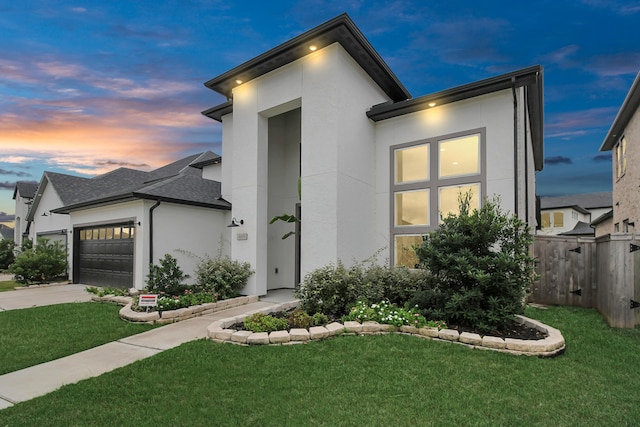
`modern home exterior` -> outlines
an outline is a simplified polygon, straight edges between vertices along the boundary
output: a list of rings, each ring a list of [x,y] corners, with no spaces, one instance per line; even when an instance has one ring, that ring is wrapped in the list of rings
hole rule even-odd
[[[255,271],[244,293],[263,295],[270,289],[294,287],[308,271],[340,260],[348,264],[376,256],[380,262],[413,267],[416,261],[412,246],[420,242],[423,235],[438,227],[440,217],[456,211],[459,193],[471,192],[473,207],[479,207],[484,199],[499,195],[501,206],[536,227],[535,172],[543,168],[543,68],[535,66],[414,99],[347,15],[341,15],[208,81],[205,86],[227,97],[227,101],[202,113],[222,123],[222,198],[232,203],[231,215],[241,225],[230,229],[231,258],[250,262]],[[294,225],[279,222],[269,225],[271,217],[283,214],[297,214],[300,220],[295,238],[281,239],[281,235],[294,230]]]
[[[592,222],[597,220],[612,210],[612,192],[598,192],[566,196],[548,197],[541,197],[540,202],[541,224],[537,234],[544,235],[568,235],[595,236],[595,231]]]
[[[636,166],[640,161],[640,71],[636,77],[620,109],[601,146],[599,151],[611,151],[613,168],[613,213],[610,221],[613,226],[613,233],[635,233],[637,229],[636,223],[640,227],[640,169]]]

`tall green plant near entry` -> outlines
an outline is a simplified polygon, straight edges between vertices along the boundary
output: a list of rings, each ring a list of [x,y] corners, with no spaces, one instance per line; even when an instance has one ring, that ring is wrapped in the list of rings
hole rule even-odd
[[[438,286],[418,294],[415,300],[423,309],[426,317],[441,316],[448,322],[476,328],[482,331],[489,331],[503,328],[513,321],[514,315],[522,313],[525,295],[534,277],[533,260],[529,253],[532,238],[528,225],[515,216],[503,213],[499,207],[499,199],[487,200],[482,208],[470,211],[470,194],[459,196],[460,214],[456,216],[451,214],[446,217],[438,229],[426,236],[424,241],[416,250],[422,266],[430,271],[437,278]]]
[[[300,219],[294,214],[282,214],[271,219],[269,223],[270,225],[278,221],[282,221],[288,223],[300,223]],[[297,186],[298,194],[298,199],[301,200],[301,178],[298,178]],[[297,233],[295,231],[291,231],[286,233],[282,237],[283,240]]]
[[[9,272],[15,276],[16,281],[23,283],[45,283],[57,278],[66,276],[67,270],[67,259],[65,249],[60,242],[52,242],[46,239],[40,239],[34,247],[31,247],[31,243],[24,243],[21,251],[16,257],[14,262],[9,268]]]

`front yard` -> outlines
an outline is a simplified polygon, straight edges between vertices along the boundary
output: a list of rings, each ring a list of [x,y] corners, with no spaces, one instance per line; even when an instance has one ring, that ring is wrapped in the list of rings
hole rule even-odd
[[[371,336],[345,336],[305,345],[242,347],[203,340],[189,343],[104,375],[62,388],[56,392],[0,411],[0,425],[58,425],[62,426],[249,425],[272,426],[295,425],[361,425],[374,426],[405,425],[634,425],[640,417],[640,389],[634,385],[635,368],[640,365],[640,330],[620,330],[608,328],[596,311],[565,307],[553,307],[545,310],[528,307],[525,315],[562,330],[567,343],[566,354],[550,359],[516,356],[397,335]]]

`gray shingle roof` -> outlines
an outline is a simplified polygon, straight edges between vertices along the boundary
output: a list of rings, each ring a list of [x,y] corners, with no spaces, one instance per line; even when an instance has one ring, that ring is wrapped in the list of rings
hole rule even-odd
[[[65,206],[52,211],[58,213],[66,213],[91,206],[99,206],[136,198],[170,201],[176,203],[223,209],[231,209],[231,204],[221,198],[221,184],[216,181],[201,178],[201,170],[190,166],[195,162],[200,162],[204,159],[220,157],[216,154],[208,151],[186,157],[163,167],[147,172],[125,168],[120,168],[105,174],[90,178],[81,178],[68,175],[45,172],[49,182],[53,184]]]
[[[611,192],[600,192],[598,193],[591,193],[565,196],[549,197],[541,197],[540,202],[541,209],[548,209],[568,207],[578,206],[584,209],[590,209],[612,207],[613,205]]]
[[[16,185],[13,196],[13,200],[16,198],[18,191],[21,197],[28,198],[32,199],[35,195],[38,187],[38,183],[34,182],[18,181]]]
[[[590,226],[590,224],[580,221],[578,221],[574,228],[568,232],[559,233],[559,235],[570,236],[595,236],[595,229]]]

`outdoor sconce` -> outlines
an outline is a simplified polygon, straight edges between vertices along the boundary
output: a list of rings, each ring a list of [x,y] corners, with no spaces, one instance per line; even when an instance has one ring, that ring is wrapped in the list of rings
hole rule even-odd
[[[232,219],[231,224],[226,227],[239,227],[239,226],[244,224],[244,220],[240,219],[242,220],[237,221],[235,217],[233,218]]]
[[[45,217],[48,216],[46,212],[43,212],[41,216]]]

